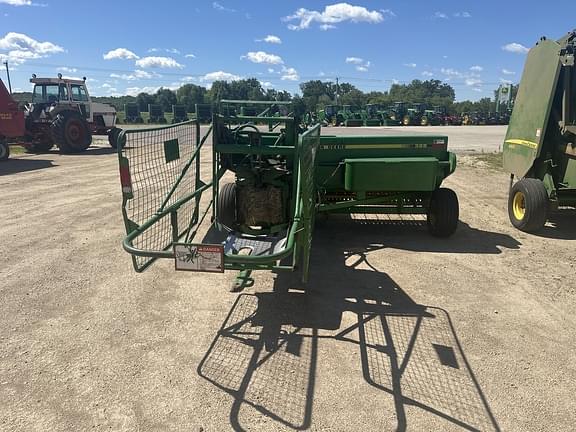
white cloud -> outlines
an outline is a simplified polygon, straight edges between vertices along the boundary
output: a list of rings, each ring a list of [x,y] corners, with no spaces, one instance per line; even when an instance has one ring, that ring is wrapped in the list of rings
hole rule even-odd
[[[272,83],[270,82],[264,82],[260,81],[260,84],[265,88],[270,88],[274,87]]]
[[[187,58],[191,58],[193,59],[197,57],[194,54],[190,53],[188,54],[187,54],[183,57]]]
[[[322,11],[317,11],[300,8],[292,15],[283,18],[284,22],[297,21],[297,24],[289,24],[288,28],[292,30],[301,30],[310,28],[311,24],[316,22],[323,26],[323,30],[334,28],[334,24],[349,21],[355,23],[363,22],[372,23],[379,23],[390,17],[395,16],[391,10],[370,11],[364,7],[351,5],[347,3],[336,3],[338,4],[329,5]]]
[[[417,66],[417,64],[415,63],[407,63],[403,64],[403,66],[411,68],[416,68]]]
[[[222,71],[212,72],[207,74],[200,78],[200,81],[208,82],[219,81],[234,81],[242,79],[242,77],[234,74]]]
[[[368,70],[368,68],[364,66],[356,66],[356,70],[360,72],[367,72]]]
[[[213,8],[219,11],[226,12],[236,12],[236,10],[231,8],[228,8],[217,2],[213,2],[212,4]]]
[[[482,85],[483,83],[483,81],[479,79],[475,78],[468,78],[465,80],[465,84],[468,86],[473,87],[477,87]]]
[[[512,81],[508,79],[502,78],[499,79],[500,83],[505,84],[512,84]]]
[[[483,71],[483,67],[478,65],[477,65],[470,67],[470,70],[475,72],[479,72]]]
[[[423,71],[422,74],[422,76],[427,77],[432,77],[435,75],[432,72],[428,71]]]
[[[448,15],[442,12],[435,12],[433,16],[433,18],[438,19],[448,19]]]
[[[46,5],[33,3],[31,0],[0,0],[0,4],[5,4],[18,7],[23,6],[44,6]]]
[[[506,75],[514,75],[517,73],[513,71],[511,71],[505,68],[501,70],[502,73]]]
[[[265,38],[261,39],[256,39],[256,42],[263,42],[275,44],[280,44],[282,43],[281,39],[277,36],[273,35],[267,35]]]
[[[263,51],[259,51],[255,52],[249,52],[244,56],[241,57],[241,60],[245,58],[250,61],[254,63],[260,63],[271,64],[276,65],[284,63],[281,57],[277,55],[267,53]]]
[[[327,24],[323,24],[319,26],[320,29],[324,31],[327,31],[332,29],[336,29],[337,27],[335,25]]]
[[[345,63],[356,64],[361,64],[365,61],[361,58],[355,57],[347,57],[345,61],[347,62]]]
[[[298,81],[300,78],[298,73],[295,68],[290,67],[286,68],[288,67],[283,66],[282,69],[282,73],[281,80],[296,81]]]
[[[148,86],[144,86],[146,87],[132,87],[126,88],[126,89],[125,93],[130,96],[136,96],[140,93],[145,93],[152,94],[156,93],[159,89],[161,87]]]
[[[140,58],[136,54],[129,50],[125,48],[119,48],[112,50],[102,56],[106,60],[118,59],[131,60],[135,60]]]
[[[175,48],[170,48],[165,50],[165,51],[169,53],[178,55],[182,53],[177,49]]]
[[[159,52],[161,50],[158,48],[151,48],[146,52],[151,53]]]
[[[146,57],[140,59],[136,61],[136,66],[143,68],[181,68],[185,67],[177,62],[177,61],[170,57],[161,57],[152,56]]]
[[[471,14],[469,12],[463,11],[465,12],[457,12],[452,15],[456,18],[471,18]]]
[[[502,45],[502,50],[514,53],[523,54],[527,53],[529,50],[528,48],[518,43],[514,42],[503,46]]]
[[[271,68],[269,68],[267,69],[268,73],[274,73],[276,72],[275,69]]]
[[[154,72],[150,72],[142,70],[136,70],[131,74],[118,74],[114,73],[110,74],[110,78],[120,79],[129,81],[133,81],[141,79],[146,79],[159,78],[162,76]]]
[[[105,83],[100,87],[105,88],[112,88],[112,85],[108,83]]]
[[[63,66],[64,67],[58,67],[57,70],[62,72],[69,73],[76,73],[77,71],[77,69],[75,68],[71,68]]]
[[[9,61],[16,65],[22,64],[27,60],[47,57],[52,54],[64,52],[64,48],[50,42],[40,42],[22,33],[10,32],[0,39],[0,51],[8,51],[5,53],[0,53],[0,59],[3,61]]]
[[[450,77],[462,77],[463,75],[462,73],[458,71],[451,68],[442,68],[441,71],[441,73]]]

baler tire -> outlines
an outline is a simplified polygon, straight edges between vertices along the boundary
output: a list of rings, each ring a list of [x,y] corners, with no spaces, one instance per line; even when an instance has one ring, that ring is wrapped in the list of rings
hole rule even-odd
[[[110,146],[114,149],[118,149],[118,140],[121,130],[120,128],[113,127],[108,133],[108,139]]]
[[[218,221],[222,224],[231,229],[233,228],[236,222],[237,210],[236,195],[237,188],[235,183],[225,183],[220,189],[218,193],[217,206]]]
[[[439,188],[432,193],[430,204],[427,215],[427,224],[429,232],[432,236],[445,238],[451,236],[457,229],[459,218],[459,204],[457,195],[453,190],[446,188]]]
[[[535,232],[543,228],[548,218],[549,204],[549,199],[548,194],[543,182],[538,179],[528,178],[524,178],[513,185],[510,191],[508,202],[508,210],[509,218],[513,226],[518,229],[525,232]]]
[[[0,141],[0,161],[5,161],[9,159],[10,153],[10,148],[8,144],[4,141]]]
[[[53,140],[58,146],[61,152],[66,153],[77,153],[85,151],[89,147],[92,142],[92,135],[84,118],[79,113],[72,111],[57,115],[55,120],[52,122],[51,129]],[[78,142],[73,142],[75,136],[70,129],[72,127],[77,127],[76,133],[78,133]]]

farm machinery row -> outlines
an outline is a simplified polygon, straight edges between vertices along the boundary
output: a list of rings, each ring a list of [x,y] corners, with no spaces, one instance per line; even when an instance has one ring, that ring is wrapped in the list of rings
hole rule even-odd
[[[309,113],[306,117],[306,124],[313,124],[318,121],[325,126],[426,126],[451,125],[455,126],[462,125],[503,125],[508,124],[509,112],[501,114],[495,113],[482,113],[478,112],[457,114],[449,114],[445,108],[440,106],[428,107],[424,104],[410,104],[403,102],[397,102],[389,107],[381,104],[367,104],[362,109],[348,105],[328,105],[316,113]]]
[[[9,159],[10,145],[22,145],[32,152],[47,152],[56,145],[62,153],[77,153],[85,151],[91,144],[93,135],[107,135],[111,147],[116,148],[120,131],[116,126],[116,110],[110,105],[92,102],[84,80],[65,79],[59,74],[57,78],[39,78],[33,75],[30,81],[34,86],[31,103],[21,108],[0,79],[0,160]]]
[[[453,191],[442,187],[443,180],[455,171],[456,156],[447,150],[447,136],[343,136],[321,135],[321,123],[304,128],[288,102],[255,102],[222,100],[214,114],[210,130],[202,137],[197,119],[179,124],[155,128],[125,130],[120,134],[119,159],[124,221],[127,234],[123,246],[132,255],[134,268],[141,272],[159,258],[173,259],[177,270],[219,272],[230,270],[240,271],[233,288],[239,288],[253,283],[250,274],[256,270],[287,271],[300,270],[303,281],[308,278],[310,253],[316,217],[332,214],[357,215],[423,215],[430,233],[439,237],[449,237],[456,230],[459,214],[458,198]],[[206,145],[210,136],[212,145]],[[205,171],[211,165],[210,175]]]
[[[148,104],[146,112],[147,116],[146,122],[137,103],[128,103],[124,105],[124,115],[123,122],[126,124],[167,124],[168,120],[165,113],[160,104]],[[190,117],[198,118],[201,123],[207,123],[211,122],[212,108],[211,104],[199,104],[195,105],[195,113],[188,113],[185,105],[177,104],[173,104],[171,112],[171,123],[174,124],[188,121]]]

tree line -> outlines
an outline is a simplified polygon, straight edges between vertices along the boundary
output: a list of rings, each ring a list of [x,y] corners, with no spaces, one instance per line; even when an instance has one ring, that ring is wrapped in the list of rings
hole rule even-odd
[[[452,86],[439,80],[414,80],[407,84],[393,84],[388,91],[376,91],[364,92],[348,82],[336,83],[331,81],[311,80],[300,84],[300,95],[264,87],[258,79],[250,78],[234,81],[215,81],[210,88],[194,84],[186,84],[174,91],[166,88],[161,88],[153,94],[143,92],[135,96],[94,97],[94,101],[111,104],[119,111],[123,111],[125,103],[137,103],[141,112],[148,111],[148,104],[160,104],[165,112],[171,112],[173,104],[180,104],[185,106],[188,112],[194,112],[195,104],[214,104],[223,99],[267,101],[292,101],[296,113],[301,114],[317,111],[335,103],[360,107],[374,103],[386,106],[391,105],[395,102],[423,103],[431,107],[441,107],[451,114],[479,111],[486,112],[495,110],[495,101],[487,97],[474,102],[468,101],[455,102],[455,92]],[[31,93],[22,93],[14,96],[20,101],[27,102],[31,100]],[[515,96],[517,86],[512,87],[512,100]]]

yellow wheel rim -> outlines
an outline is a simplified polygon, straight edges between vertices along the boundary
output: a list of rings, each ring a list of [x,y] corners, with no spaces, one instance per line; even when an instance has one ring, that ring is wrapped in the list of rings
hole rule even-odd
[[[518,220],[523,220],[525,216],[526,211],[525,204],[525,197],[523,193],[521,192],[516,192],[513,199],[513,204],[512,202],[514,217]]]

